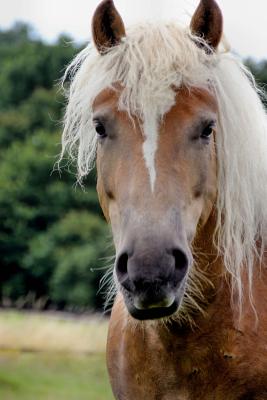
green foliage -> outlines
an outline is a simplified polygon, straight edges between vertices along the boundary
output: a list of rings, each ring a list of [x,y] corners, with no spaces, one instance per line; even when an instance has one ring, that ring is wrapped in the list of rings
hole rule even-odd
[[[267,60],[262,61],[260,62],[256,62],[252,59],[248,59],[246,63],[248,67],[254,75],[256,82],[260,89],[262,89],[266,94],[262,99],[265,106],[267,107]]]
[[[31,96],[34,90],[38,88],[52,89],[60,78],[65,67],[70,61],[78,49],[70,45],[67,46],[65,40],[61,37],[57,44],[53,45],[47,45],[40,41],[30,40],[30,29],[22,25],[17,25],[13,30],[3,33],[0,32],[0,85],[1,89],[0,104],[0,109],[5,109],[19,105]],[[13,38],[14,42],[7,42],[7,37]],[[21,34],[22,40],[19,39]]]
[[[95,290],[98,286],[100,274],[93,271],[101,260],[99,259],[105,256],[107,235],[106,227],[98,216],[86,211],[70,211],[57,223],[53,225],[43,234],[38,235],[30,241],[30,250],[24,261],[25,266],[30,269],[37,278],[42,275],[43,269],[48,269],[54,271],[48,284],[48,288],[52,301],[61,307],[76,308],[80,309],[85,308],[90,304],[98,305]]]
[[[12,31],[0,32],[0,83],[1,87],[0,108],[0,146],[2,150],[0,156],[0,250],[1,254],[0,275],[0,294],[3,302],[8,299],[13,303],[31,294],[31,298],[48,298],[47,305],[59,308],[72,308],[79,309],[100,307],[102,300],[96,295],[100,274],[92,269],[104,263],[100,261],[106,254],[107,227],[101,216],[95,189],[95,174],[90,175],[84,191],[79,187],[74,187],[75,179],[74,175],[64,172],[60,175],[52,172],[56,157],[60,150],[60,120],[62,116],[63,99],[55,84],[61,75],[64,68],[70,61],[78,49],[66,44],[67,38],[61,37],[55,45],[48,45],[32,39],[32,32],[29,27],[19,23]]]
[[[256,62],[252,59],[248,59],[246,63],[249,68],[255,77],[258,84],[263,87],[266,87],[267,83],[267,60],[262,61],[260,62]]]
[[[11,29],[7,30],[0,30],[0,45],[2,50],[5,49],[5,46],[9,48],[11,43],[13,48],[17,45],[28,42],[29,39],[33,32],[32,28],[28,25],[22,22],[18,22],[14,24],[14,25]]]
[[[6,147],[13,143],[16,140],[24,140],[28,136],[33,134],[38,129],[47,130],[48,132],[53,131],[60,126],[61,112],[62,114],[63,99],[59,92],[56,88],[50,89],[38,88],[33,91],[30,97],[17,107],[11,108],[7,110],[0,111],[0,144],[1,148]]]

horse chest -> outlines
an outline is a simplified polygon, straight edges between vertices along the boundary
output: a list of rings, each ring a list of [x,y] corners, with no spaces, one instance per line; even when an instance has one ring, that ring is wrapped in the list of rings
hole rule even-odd
[[[263,356],[260,349],[255,349],[254,355],[250,357],[245,350],[247,338],[243,338],[238,332],[226,330],[220,338],[208,334],[198,335],[187,338],[182,337],[170,342],[167,333],[159,335],[153,329],[146,333],[136,331],[134,335],[126,335],[116,348],[112,344],[113,352],[111,356],[112,361],[109,366],[112,384],[116,399],[121,400],[171,400],[257,400],[267,399],[267,380],[266,376],[267,365],[266,361],[260,364],[256,361]]]

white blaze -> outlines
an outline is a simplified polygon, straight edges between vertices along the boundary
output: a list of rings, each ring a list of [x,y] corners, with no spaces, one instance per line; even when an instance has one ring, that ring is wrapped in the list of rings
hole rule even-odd
[[[157,116],[153,113],[149,114],[151,115],[145,117],[143,128],[144,130],[145,140],[143,144],[143,153],[146,165],[149,175],[152,193],[154,190],[155,183],[156,179],[155,157],[158,145],[158,128],[159,130]]]

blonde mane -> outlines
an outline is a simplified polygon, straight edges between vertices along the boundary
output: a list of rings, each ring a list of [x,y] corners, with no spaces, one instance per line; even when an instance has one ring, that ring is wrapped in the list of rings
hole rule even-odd
[[[193,37],[189,30],[180,27],[174,23],[169,24],[149,24],[139,25],[128,30],[127,35],[119,45],[112,48],[103,57],[90,45],[79,54],[67,69],[64,80],[70,77],[70,87],[67,94],[68,100],[65,116],[61,160],[66,152],[70,154],[70,159],[77,164],[78,178],[80,182],[90,171],[94,165],[97,143],[92,118],[92,106],[95,98],[102,90],[119,81],[123,88],[120,97],[118,107],[128,112],[130,116],[137,115],[143,123],[152,111],[160,119],[174,102],[175,94],[172,88],[181,86],[205,88],[214,92],[219,106],[219,124],[216,142],[217,147],[218,169],[217,223],[216,242],[219,254],[224,258],[225,267],[232,276],[232,287],[237,290],[240,309],[243,300],[242,276],[245,268],[248,275],[250,286],[249,296],[252,300],[252,280],[255,257],[261,257],[265,245],[267,213],[267,117],[260,98],[260,94],[250,73],[238,59],[229,53],[222,52],[212,53],[203,51],[204,42],[199,38]],[[256,242],[261,243],[261,251],[257,250]]]

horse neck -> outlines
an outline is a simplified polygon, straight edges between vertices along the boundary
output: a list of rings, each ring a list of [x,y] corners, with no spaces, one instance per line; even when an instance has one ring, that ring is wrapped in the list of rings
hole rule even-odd
[[[209,298],[209,293],[217,292],[227,280],[227,276],[222,256],[218,254],[218,250],[215,245],[214,236],[216,228],[217,222],[216,212],[213,211],[205,225],[198,229],[198,231],[193,243],[192,247],[192,251],[195,258],[195,268],[207,278],[207,285],[202,286],[204,291],[203,296],[207,295]],[[227,289],[229,292],[229,287],[227,284]],[[211,291],[211,285],[214,288]]]
[[[214,239],[217,223],[216,211],[213,211],[205,225],[199,229],[192,247],[193,252],[198,271],[203,272],[208,281],[202,285],[202,294],[205,301],[202,306],[204,313],[196,311],[193,316],[193,325],[202,326],[214,325],[211,321],[215,322],[219,325],[227,325],[239,330],[254,330],[256,325],[259,327],[263,324],[258,320],[263,318],[267,321],[265,315],[265,311],[267,307],[267,299],[265,295],[267,288],[267,274],[263,271],[267,264],[267,255],[263,260],[262,265],[256,258],[254,268],[254,273],[252,285],[253,292],[252,293],[253,298],[252,303],[249,294],[249,282],[246,268],[244,268],[242,279],[244,297],[241,310],[240,310],[238,301],[232,290],[231,277],[226,269],[222,255],[219,255]],[[189,326],[186,321],[185,325]]]

